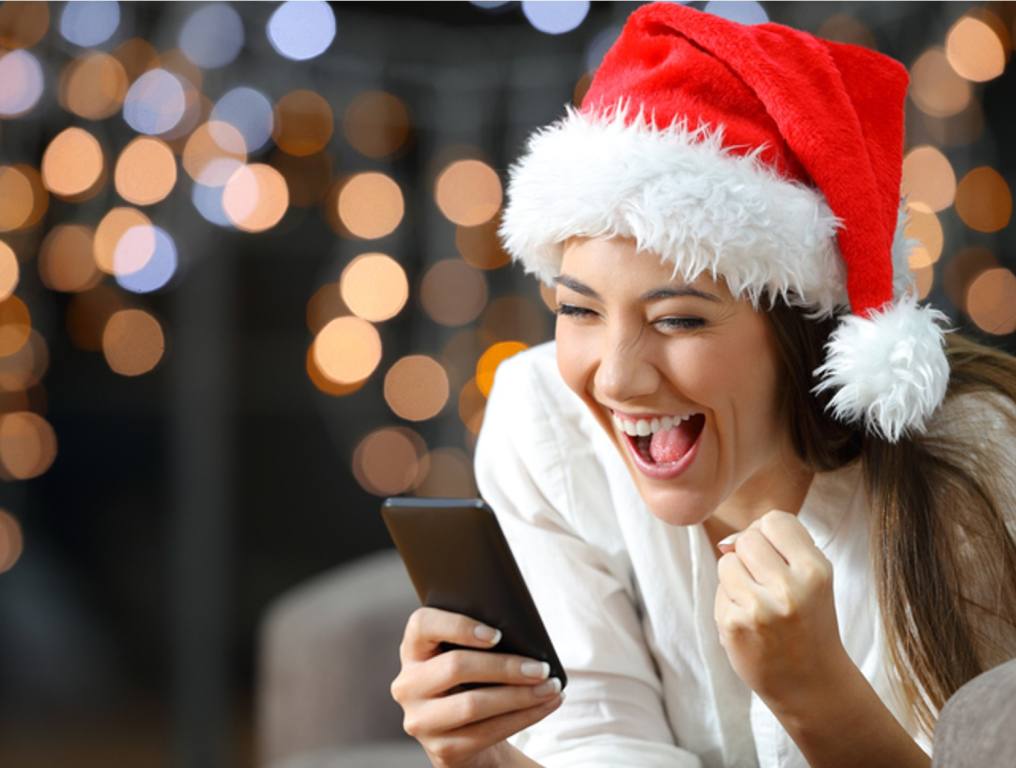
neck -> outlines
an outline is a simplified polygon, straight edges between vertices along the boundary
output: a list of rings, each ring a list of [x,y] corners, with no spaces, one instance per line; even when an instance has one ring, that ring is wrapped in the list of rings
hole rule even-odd
[[[733,493],[723,501],[703,524],[713,546],[721,539],[732,533],[743,530],[771,510],[777,509],[795,514],[799,513],[815,473],[798,459],[788,460],[785,452],[780,457],[754,474]]]

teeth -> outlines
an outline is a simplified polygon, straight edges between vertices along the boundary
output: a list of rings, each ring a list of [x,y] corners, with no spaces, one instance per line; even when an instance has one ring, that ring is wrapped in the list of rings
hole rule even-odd
[[[693,414],[688,414],[684,416],[669,416],[653,418],[652,420],[640,419],[633,421],[622,419],[615,414],[611,414],[615,426],[629,436],[647,436],[659,431],[669,429],[690,418]]]

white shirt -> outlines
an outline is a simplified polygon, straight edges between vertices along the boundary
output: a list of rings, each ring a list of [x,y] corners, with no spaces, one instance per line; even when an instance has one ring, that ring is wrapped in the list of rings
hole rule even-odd
[[[556,366],[553,340],[516,355],[499,365],[475,451],[475,471],[479,491],[495,512],[568,676],[567,696],[558,711],[508,739],[511,744],[544,766],[595,768],[719,768],[807,768],[807,762],[775,716],[734,672],[719,640],[713,612],[717,583],[717,560],[702,525],[670,526],[652,515],[640,497],[622,457],[581,399],[566,386]],[[867,508],[859,461],[840,470],[815,475],[798,517],[833,565],[835,605],[843,646],[885,704],[930,756],[931,747],[887,677],[890,666],[880,620],[867,541]]]

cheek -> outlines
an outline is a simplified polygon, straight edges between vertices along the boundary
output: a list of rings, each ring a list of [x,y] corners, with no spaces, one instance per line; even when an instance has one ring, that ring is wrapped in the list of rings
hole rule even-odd
[[[560,373],[567,386],[580,395],[585,391],[594,363],[594,351],[591,343],[573,329],[569,329],[565,323],[558,322],[555,332],[557,365]]]

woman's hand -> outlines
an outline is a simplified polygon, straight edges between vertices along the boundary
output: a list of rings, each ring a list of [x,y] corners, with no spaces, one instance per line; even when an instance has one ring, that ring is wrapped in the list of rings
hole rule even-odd
[[[740,532],[732,545],[720,544],[722,555],[718,563],[719,584],[715,601],[715,614],[720,640],[736,673],[773,708],[789,707],[836,682],[852,664],[841,643],[834,603],[832,566],[795,515],[774,509]]]
[[[492,641],[485,640],[473,632],[484,625],[468,616],[423,606],[410,615],[400,647],[401,671],[391,684],[391,694],[404,710],[404,730],[420,742],[434,766],[438,768],[490,768],[508,764],[512,749],[504,740],[509,736],[541,720],[556,709],[563,699],[558,678],[545,680],[550,668],[545,663],[515,655],[465,649],[439,650],[439,644],[445,642],[482,649],[493,648],[501,633]],[[488,682],[504,684],[461,691],[454,690],[460,683]]]

